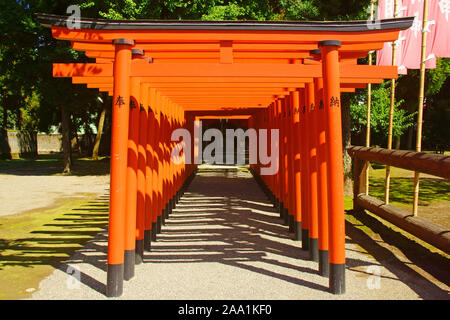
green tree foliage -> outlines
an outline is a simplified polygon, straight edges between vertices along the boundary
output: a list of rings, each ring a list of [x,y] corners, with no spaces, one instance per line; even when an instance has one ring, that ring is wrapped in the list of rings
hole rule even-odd
[[[450,58],[438,58],[436,69],[427,69],[425,81],[425,101],[423,130],[424,134],[423,139],[423,147],[434,149],[437,145],[433,139],[439,137],[444,140],[450,140],[449,131],[445,132],[445,128],[449,127],[448,124],[444,125],[440,120],[445,119],[445,114],[448,114],[450,105],[444,93],[449,92],[448,79],[450,75]],[[420,74],[419,70],[413,70],[409,69],[408,75],[399,77],[396,93],[396,97],[405,101],[400,107],[410,112],[418,111],[419,89],[419,84]],[[406,142],[405,147],[409,149],[413,148],[415,144],[412,140],[413,136],[411,132],[409,136],[411,145]],[[435,135],[438,131],[442,134]],[[434,119],[438,121],[430,121]],[[412,126],[409,130],[413,130]]]
[[[82,53],[72,50],[69,42],[52,39],[50,30],[39,25],[35,13],[45,13],[65,15],[69,5],[79,5],[83,17],[111,19],[234,20],[348,20],[367,19],[370,0],[328,1],[313,0],[119,0],[2,0],[0,6],[0,107],[8,110],[7,127],[16,129],[20,121],[22,129],[29,130],[49,131],[53,126],[61,126],[61,106],[71,115],[73,130],[83,129],[89,132],[89,124],[96,125],[102,108],[98,101],[99,93],[93,89],[88,89],[83,85],[73,85],[69,79],[52,78],[52,62],[93,62]],[[448,80],[449,66],[448,59],[440,59],[436,70],[427,70],[427,107],[425,111],[425,139],[436,140],[438,131],[449,126],[441,124],[448,115],[448,96],[443,95],[441,88],[448,88]],[[403,104],[398,104],[398,108],[417,110],[418,72],[410,69],[410,75],[400,78],[397,93],[399,101],[404,100]],[[373,126],[381,139],[387,123],[386,116],[389,103],[387,87],[380,87],[374,100],[379,102],[379,109],[374,109]],[[353,129],[359,131],[364,126],[365,108],[364,93],[358,93],[352,102],[352,114],[359,127]],[[394,134],[400,134],[410,123],[411,118],[405,111],[396,111],[396,124],[401,127],[394,129]],[[0,112],[0,121],[3,116],[4,112]],[[449,133],[442,132],[442,136]]]
[[[431,150],[435,150],[439,152],[443,152],[450,149],[450,80],[449,76],[450,72],[450,59],[442,59],[438,65],[436,70],[430,70],[427,81],[432,84],[427,90],[427,97],[424,109],[423,138],[425,147]]]
[[[370,3],[370,0],[346,0],[348,1],[332,0],[325,1],[317,0],[280,0],[280,19],[297,20],[315,20],[319,21],[334,20],[362,20],[367,19],[369,15],[367,9]]]
[[[390,98],[390,80],[374,88],[372,92],[371,115],[371,121],[372,143],[385,146],[387,142],[389,120]],[[365,133],[367,122],[367,94],[366,90],[360,90],[353,98],[350,105],[350,111],[352,122],[351,130],[357,134]],[[410,114],[405,110],[398,107],[403,104],[404,100],[398,100],[395,105],[394,114],[393,136],[396,137],[401,136],[407,128],[411,127],[414,123],[414,113]]]

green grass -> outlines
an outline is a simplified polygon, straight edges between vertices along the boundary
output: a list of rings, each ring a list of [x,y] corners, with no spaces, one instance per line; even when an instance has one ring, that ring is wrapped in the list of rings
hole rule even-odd
[[[84,246],[86,242],[107,226],[108,218],[108,199],[87,198],[73,198],[61,200],[54,208],[35,210],[22,214],[0,217],[0,299],[19,299],[31,297],[32,292],[27,292],[27,288],[38,289],[39,282],[57,268],[78,249]]]
[[[398,168],[391,167],[391,176],[390,199],[391,204],[410,210],[412,207],[414,192],[413,194],[414,184],[414,172]],[[450,207],[450,181],[429,175],[421,174],[420,179],[419,205],[424,207],[429,206],[436,202],[449,202],[449,209]],[[372,167],[370,171],[370,177],[369,194],[374,197],[380,199],[384,199],[385,189],[385,177],[386,171],[384,165],[372,164]]]
[[[25,175],[29,174],[48,175],[60,175],[63,171],[63,159],[61,154],[50,154],[46,155],[40,155],[35,159],[22,159],[0,160],[0,174],[12,174]],[[89,158],[78,158],[74,157],[74,162],[72,168],[72,175],[80,176],[93,175],[104,175],[109,174],[109,157],[100,157],[99,160],[92,160]]]
[[[392,243],[408,249],[415,247],[419,252],[423,248],[434,254],[448,258],[448,255],[389,222],[371,213],[366,210],[366,214],[359,214],[357,220],[352,212],[353,206],[353,198],[350,196],[345,198],[345,206],[347,223],[358,225],[358,228],[371,237],[377,234],[395,234],[395,239]],[[435,223],[448,227],[450,223],[450,181],[429,175],[423,174],[420,179],[420,186],[418,215]],[[394,167],[391,167],[390,205],[391,204],[409,212],[412,212],[414,176],[414,172]],[[371,163],[370,176],[369,195],[383,201],[385,192],[385,181],[386,167],[383,165]]]

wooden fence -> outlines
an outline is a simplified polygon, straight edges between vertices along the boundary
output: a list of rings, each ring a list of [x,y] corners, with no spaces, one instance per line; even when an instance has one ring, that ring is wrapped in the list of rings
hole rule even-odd
[[[353,188],[354,198],[354,210],[360,211],[365,209],[375,214],[424,241],[432,245],[450,255],[450,230],[404,210],[375,198],[368,195],[366,190],[365,177],[367,171],[365,169],[369,162],[373,162],[418,172],[430,174],[439,177],[450,179],[450,156],[409,151],[397,150],[391,150],[379,148],[371,148],[356,146],[351,146],[348,150],[349,155],[353,158],[353,172],[354,184]]]

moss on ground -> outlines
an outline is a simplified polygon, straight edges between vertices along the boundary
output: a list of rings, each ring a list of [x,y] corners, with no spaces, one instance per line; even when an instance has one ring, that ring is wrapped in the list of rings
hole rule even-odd
[[[420,174],[420,187],[418,215],[433,222],[450,229],[450,181],[437,177],[425,174]],[[412,212],[413,195],[414,185],[414,172],[398,168],[391,167],[390,204],[398,207],[406,211]],[[372,164],[370,171],[370,176],[369,195],[382,200],[384,199],[385,189],[385,178],[386,170],[384,165]]]
[[[82,198],[64,198],[52,207],[34,210],[22,214],[0,217],[0,299],[18,299],[29,298],[38,287],[40,281],[50,274],[57,268],[78,249],[84,246],[86,242],[107,226],[108,218],[108,199],[100,200],[92,197]]]

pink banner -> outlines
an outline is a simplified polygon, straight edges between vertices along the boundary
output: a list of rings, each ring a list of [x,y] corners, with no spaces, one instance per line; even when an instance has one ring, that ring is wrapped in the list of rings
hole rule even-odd
[[[449,42],[450,25],[449,21],[450,17],[450,0],[432,0],[431,5],[429,9],[429,19],[435,21],[435,25],[431,26],[430,28],[432,32],[428,34],[428,42],[432,48],[431,51],[437,57],[450,57],[450,40]]]
[[[403,64],[407,69],[420,69],[421,60],[422,44],[423,9],[424,4],[424,0],[405,0],[403,3],[407,9],[406,10],[406,16],[414,16],[415,18],[413,25],[405,34],[406,40],[402,43],[403,47],[402,49],[404,53]],[[435,29],[434,25],[429,24],[429,31],[427,34],[427,49],[426,56],[427,60],[425,65],[427,69],[432,69],[436,68],[436,57],[432,55],[431,39]],[[433,22],[433,17],[428,14],[428,21]],[[429,0],[429,5],[436,1],[434,0]]]
[[[378,19],[389,19],[394,17],[394,0],[379,0],[378,9]],[[377,65],[392,65],[393,43],[385,43],[383,49],[377,51]],[[397,45],[396,54],[396,61],[395,65],[399,66],[398,73],[401,74],[407,74],[407,69],[403,65],[403,51],[402,42],[405,38],[405,34],[407,30],[400,32],[399,39],[395,44]],[[397,4],[398,8],[402,8],[402,0],[397,0]],[[399,11],[398,17],[404,17],[403,11]]]
[[[401,32],[397,43],[396,65],[399,65],[399,74],[406,74],[406,69],[420,69],[421,57],[421,53],[424,0],[397,0],[397,17],[415,16],[415,20],[411,28]],[[437,57],[450,57],[450,44],[448,35],[450,32],[449,17],[450,9],[450,0],[428,0],[427,48],[426,59],[426,68],[431,69],[436,68],[436,61]],[[378,18],[383,19],[392,18],[394,15],[394,0],[379,0],[378,11]],[[377,51],[377,65],[392,65],[392,43],[387,43],[382,50]]]

